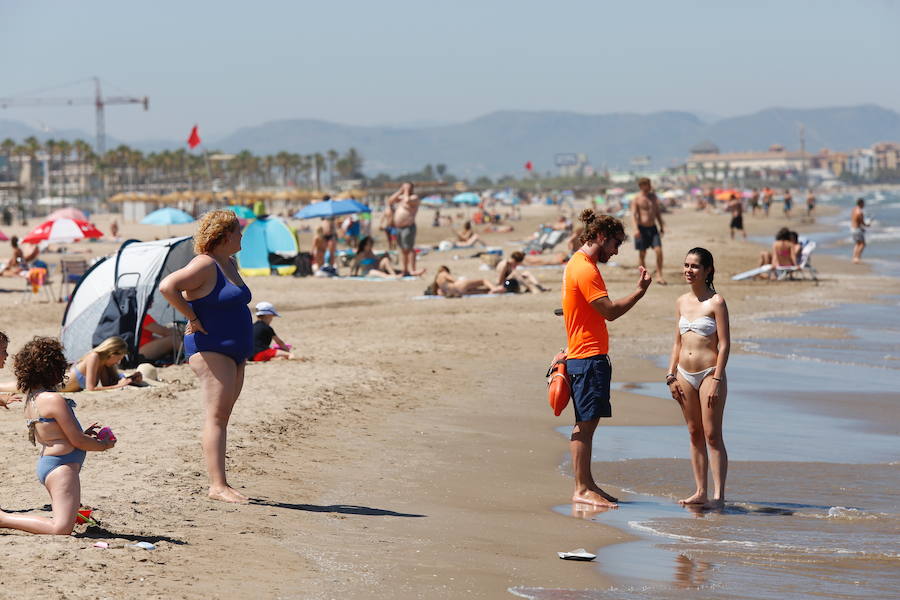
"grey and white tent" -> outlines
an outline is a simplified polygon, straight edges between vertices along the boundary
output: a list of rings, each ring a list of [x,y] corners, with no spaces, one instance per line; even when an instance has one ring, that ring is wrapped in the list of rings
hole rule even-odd
[[[67,360],[75,362],[92,349],[92,337],[116,287],[123,288],[136,288],[137,304],[137,320],[133,340],[139,340],[142,320],[148,312],[158,322],[163,324],[184,318],[159,294],[158,285],[162,278],[187,264],[194,255],[191,237],[179,237],[149,242],[126,241],[116,253],[101,259],[90,268],[81,279],[72,294],[63,317],[61,338]],[[137,355],[137,348],[129,348],[129,357]],[[153,301],[148,311],[151,297]]]

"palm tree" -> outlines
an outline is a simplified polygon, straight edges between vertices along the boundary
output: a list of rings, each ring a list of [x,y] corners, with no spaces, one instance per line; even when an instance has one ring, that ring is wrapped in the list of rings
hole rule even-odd
[[[87,165],[86,163],[93,158],[93,153],[90,144],[81,139],[76,139],[73,143],[73,147],[79,167],[79,180],[78,187],[83,198],[88,187],[86,183]]]
[[[318,192],[321,188],[321,172],[326,165],[325,158],[322,154],[316,153],[312,156],[315,173],[315,188]]]
[[[37,186],[36,182],[37,160],[37,155],[41,149],[41,145],[38,139],[34,136],[30,136],[23,141],[23,153],[29,158],[29,185],[32,202],[36,201]],[[24,220],[24,211],[22,215]]]
[[[335,168],[337,161],[339,158],[339,154],[335,149],[331,149],[327,151],[326,156],[328,165],[329,179],[329,185],[333,188],[334,184],[335,174]]]
[[[66,196],[67,187],[66,168],[67,160],[72,151],[72,144],[66,140],[61,140],[57,146],[60,158],[60,167],[62,191],[61,195]]]
[[[11,159],[17,145],[15,141],[10,138],[5,138],[0,145],[0,150],[5,158],[4,165],[5,170],[9,179],[12,179],[12,163]]]

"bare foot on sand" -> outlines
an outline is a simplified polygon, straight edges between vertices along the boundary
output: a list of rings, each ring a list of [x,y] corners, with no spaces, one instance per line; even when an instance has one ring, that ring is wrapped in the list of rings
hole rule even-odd
[[[572,498],[573,502],[608,508],[617,507],[617,499],[602,492],[602,489],[599,493],[593,490],[589,490],[582,493],[575,493]]]
[[[249,503],[249,498],[243,495],[233,488],[227,486],[219,489],[210,488],[208,495],[210,499],[230,503],[234,503],[245,504]]]
[[[682,499],[677,502],[682,505],[705,505],[708,501],[706,494],[701,492],[696,492],[695,494],[687,498]]]

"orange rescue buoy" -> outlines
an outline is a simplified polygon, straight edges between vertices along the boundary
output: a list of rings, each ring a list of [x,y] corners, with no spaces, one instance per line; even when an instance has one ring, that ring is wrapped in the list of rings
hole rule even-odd
[[[566,370],[566,365],[565,361],[567,356],[565,352],[559,352],[554,358],[547,373],[548,383],[548,395],[549,403],[554,412],[555,416],[559,416],[569,403],[570,395],[570,388]]]

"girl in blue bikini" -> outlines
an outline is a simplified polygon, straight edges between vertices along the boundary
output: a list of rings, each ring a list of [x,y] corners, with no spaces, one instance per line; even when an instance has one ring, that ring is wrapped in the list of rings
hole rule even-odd
[[[94,425],[83,431],[74,413],[75,403],[54,391],[64,380],[68,366],[58,339],[36,336],[14,356],[14,369],[19,389],[26,393],[25,414],[31,442],[42,445],[42,451],[36,466],[37,479],[45,486],[51,497],[52,517],[22,514],[11,514],[0,511],[0,527],[15,529],[37,534],[69,535],[74,527],[76,514],[80,506],[80,469],[88,451],[105,451],[115,446],[115,438],[100,441],[97,437],[98,426]]]
[[[683,505],[698,505],[708,508],[724,507],[728,458],[722,435],[723,416],[727,392],[726,367],[730,350],[730,329],[728,311],[723,297],[714,290],[713,281],[715,271],[713,257],[705,248],[693,248],[686,255],[683,266],[683,275],[692,290],[676,299],[677,324],[674,343],[666,382],[673,397],[681,406],[690,437],[690,454],[696,489],[692,495],[679,501]],[[713,499],[708,498],[707,470],[711,467],[714,485]]]
[[[251,299],[250,291],[241,278],[233,256],[241,249],[241,228],[235,213],[223,210],[207,212],[199,221],[194,240],[195,257],[184,267],[163,279],[159,288],[166,300],[188,320],[184,341],[185,354],[192,369],[200,381],[206,409],[202,438],[202,446],[210,481],[208,494],[211,499],[236,503],[246,503],[249,499],[228,484],[225,471],[225,454],[228,423],[235,403],[242,389],[246,361],[253,353],[252,319],[248,304]]]

